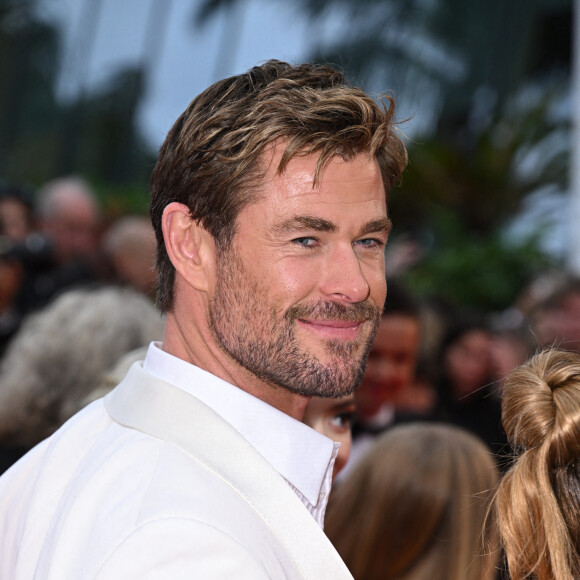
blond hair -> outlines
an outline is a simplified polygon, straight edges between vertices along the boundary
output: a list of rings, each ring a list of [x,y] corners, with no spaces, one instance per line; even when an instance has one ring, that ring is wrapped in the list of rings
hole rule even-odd
[[[374,156],[380,169],[386,194],[400,177],[407,160],[406,150],[394,126],[394,100],[387,96],[380,105],[360,89],[347,84],[342,73],[328,66],[306,64],[295,66],[276,60],[271,60],[242,74],[215,83],[195,98],[173,126],[160,150],[159,157],[151,179],[151,216],[157,239],[158,292],[157,303],[163,312],[172,306],[175,271],[165,250],[161,222],[164,208],[174,200],[188,206],[191,217],[209,231],[221,248],[227,248],[233,237],[236,218],[240,211],[256,198],[266,168],[263,157],[268,147],[283,142],[285,149],[277,172],[282,173],[292,158],[309,154],[319,154],[315,183],[326,165],[336,156],[348,159],[362,152]]]
[[[502,421],[509,440],[516,452],[515,462],[502,480],[494,500],[494,504],[501,541],[506,554],[510,576],[514,580],[524,579],[532,575],[540,580],[571,580],[580,576],[580,473],[578,460],[580,456],[580,354],[548,349],[536,355],[508,375],[504,387],[502,405]]]
[[[497,468],[488,448],[479,438],[458,427],[443,424],[417,423],[395,427],[380,436],[350,475],[331,495],[326,522],[326,532],[357,580],[481,580],[494,578],[497,552],[484,553],[482,530],[490,499],[498,480]]]

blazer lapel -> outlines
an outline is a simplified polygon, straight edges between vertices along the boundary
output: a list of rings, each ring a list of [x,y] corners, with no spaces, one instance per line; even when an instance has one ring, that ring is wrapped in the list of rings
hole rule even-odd
[[[158,379],[144,371],[140,363],[134,363],[124,381],[105,398],[106,409],[116,422],[175,444],[231,485],[258,513],[290,555],[305,577],[337,580],[352,577],[332,545],[311,515],[287,483],[253,447],[232,427],[204,403],[182,390]]]

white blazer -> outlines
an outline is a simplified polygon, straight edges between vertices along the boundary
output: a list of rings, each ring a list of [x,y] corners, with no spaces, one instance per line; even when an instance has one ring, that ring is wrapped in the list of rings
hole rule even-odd
[[[195,397],[146,373],[137,362],[124,380],[108,397],[89,406],[14,466],[0,480],[0,580],[167,579],[317,579],[340,580],[352,577],[328,539],[288,484],[236,430]]]

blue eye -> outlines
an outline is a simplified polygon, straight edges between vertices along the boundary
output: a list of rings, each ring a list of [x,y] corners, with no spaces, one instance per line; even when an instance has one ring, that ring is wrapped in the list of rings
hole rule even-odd
[[[302,246],[307,247],[313,246],[317,241],[315,238],[309,237],[302,237],[298,238],[291,240],[298,245]]]
[[[359,246],[363,246],[365,248],[379,248],[383,246],[384,244],[382,240],[371,238],[364,238],[366,239],[359,240],[356,242]]]

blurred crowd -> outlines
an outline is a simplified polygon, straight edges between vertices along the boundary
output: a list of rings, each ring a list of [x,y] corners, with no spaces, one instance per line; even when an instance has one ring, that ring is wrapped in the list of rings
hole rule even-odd
[[[372,347],[362,383],[356,392],[348,459],[337,475],[326,518],[326,531],[356,579],[440,580],[490,580],[533,577],[543,579],[576,578],[579,571],[580,528],[577,524],[579,502],[580,396],[580,280],[564,272],[548,271],[524,287],[513,304],[502,313],[468,311],[448,302],[443,295],[424,300],[413,294],[393,268],[387,278],[387,300],[377,335]],[[511,399],[506,397],[506,379],[509,383]],[[527,431],[536,433],[531,443]],[[561,473],[552,465],[562,463]],[[517,421],[527,409],[528,417]]]
[[[362,384],[355,395],[336,400],[312,399],[303,421],[342,444],[335,468],[335,486],[328,512],[328,534],[357,578],[466,578],[466,562],[479,553],[470,578],[496,578],[501,552],[477,550],[492,494],[500,477],[509,469],[513,455],[502,422],[501,400],[506,376],[540,350],[549,347],[580,354],[580,281],[564,272],[548,272],[524,287],[514,304],[503,313],[467,313],[441,298],[422,300],[407,289],[391,263],[386,304]],[[148,216],[128,215],[106,222],[90,185],[73,175],[47,183],[36,192],[8,184],[0,185],[0,473],[89,401],[111,389],[129,365],[140,358],[149,342],[162,339],[163,319],[154,306],[155,238]],[[453,503],[460,497],[478,498],[478,502]],[[430,543],[436,535],[441,546]]]
[[[106,382],[108,373],[121,356],[162,338],[163,320],[154,305],[155,264],[155,237],[148,215],[125,215],[113,220],[105,219],[97,197],[89,184],[75,175],[48,182],[36,192],[10,184],[0,184],[0,473],[31,447],[50,434],[84,405],[85,399]]]

